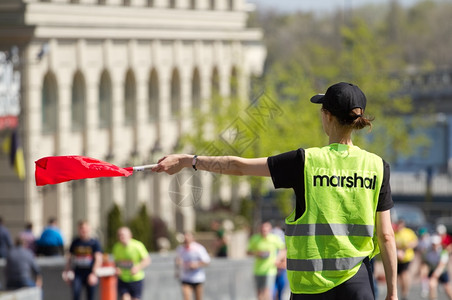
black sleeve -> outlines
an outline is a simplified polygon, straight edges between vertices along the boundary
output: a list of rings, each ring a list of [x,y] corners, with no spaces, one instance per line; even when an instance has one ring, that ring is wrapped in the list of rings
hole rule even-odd
[[[296,199],[295,204],[295,219],[301,217],[305,210],[306,205],[305,202],[304,169],[305,159],[305,150],[300,148],[300,149],[269,157],[267,162],[270,171],[274,186],[276,189],[281,188],[292,188],[294,191]]]
[[[71,243],[69,248],[69,252],[72,254],[74,254],[75,250],[75,247],[77,247],[79,243],[79,239],[77,238],[75,238]]]
[[[296,150],[269,157],[267,160],[267,162],[271,175],[272,180],[275,188],[293,188],[299,184],[304,182],[304,174],[303,170],[304,160],[304,151],[305,150],[301,149]]]
[[[386,162],[383,160],[384,167],[384,171],[383,180],[379,196],[379,199],[377,207],[377,211],[384,211],[388,210],[394,206],[394,203],[392,197],[390,183],[390,165]]]
[[[97,252],[101,252],[102,254],[102,249],[100,244],[98,240],[93,239],[94,242],[93,247],[93,254]]]

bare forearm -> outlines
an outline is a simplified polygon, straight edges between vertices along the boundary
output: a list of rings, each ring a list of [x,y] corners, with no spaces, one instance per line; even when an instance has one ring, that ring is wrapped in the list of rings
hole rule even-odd
[[[394,234],[392,227],[390,216],[390,211],[388,210],[386,211],[377,212],[376,219],[376,230],[383,264],[385,273],[387,288],[387,295],[386,299],[397,299],[397,251]]]
[[[196,169],[217,173],[231,175],[235,175],[242,176],[246,175],[259,176],[270,176],[265,171],[269,169],[266,165],[266,158],[263,158],[247,159],[235,156],[201,156],[197,158],[197,162]],[[265,159],[265,163],[263,160]]]
[[[150,256],[148,256],[142,260],[139,264],[140,269],[144,270],[142,269],[144,269],[151,264],[151,260]]]
[[[103,256],[101,252],[95,252],[94,257],[94,262],[92,270],[93,273],[95,273],[97,269],[101,267],[102,265]]]
[[[166,156],[160,160],[157,166],[152,170],[156,172],[166,172],[170,174],[174,174],[185,168],[193,168],[193,164],[197,170],[202,170],[217,173],[231,175],[271,176],[267,164],[266,158],[260,158],[248,159],[235,156],[198,156],[194,160],[194,155],[184,154],[174,154]]]
[[[387,287],[387,293],[388,297],[392,295],[393,296],[397,296],[397,256],[395,242],[393,238],[385,236],[385,237],[379,238],[379,242],[380,246],[381,256],[384,268]]]
[[[439,264],[432,274],[432,276],[437,277],[435,278],[439,278],[443,272],[446,266],[446,263],[440,262]]]
[[[66,262],[64,271],[69,271],[71,268],[71,257],[72,257],[70,253],[68,254],[67,254],[66,258]]]

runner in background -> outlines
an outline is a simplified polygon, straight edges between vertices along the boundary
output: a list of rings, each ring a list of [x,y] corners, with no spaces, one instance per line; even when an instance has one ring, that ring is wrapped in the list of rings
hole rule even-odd
[[[86,221],[79,221],[78,226],[78,235],[71,243],[67,257],[67,261],[63,277],[66,282],[72,286],[72,298],[75,300],[81,299],[82,291],[85,287],[87,300],[94,300],[96,288],[98,283],[98,279],[96,275],[96,269],[102,266],[102,250],[99,241],[91,236],[91,229],[89,223]]]
[[[137,240],[132,238],[132,231],[127,227],[122,227],[118,229],[118,242],[114,244],[112,254],[117,267],[118,281],[118,295],[121,300],[128,300],[130,299],[137,300],[142,298],[142,294],[145,276],[144,269],[151,263],[151,259],[147,250],[143,243]]]
[[[271,300],[273,297],[273,291],[275,287],[275,283],[277,272],[277,266],[285,257],[285,248],[284,244],[279,237],[271,233],[272,229],[272,225],[268,222],[263,222],[260,227],[260,233],[253,235],[250,239],[247,250],[248,254],[254,256],[255,260],[254,265],[254,275],[258,300]]]
[[[192,299],[192,295],[194,295],[196,300],[203,300],[203,285],[206,279],[205,268],[211,261],[209,254],[207,252],[205,247],[195,241],[193,234],[187,231],[184,235],[184,239],[183,244],[178,246],[176,250],[177,255],[175,263],[176,271],[176,275],[180,280],[182,288],[183,299],[188,300]]]
[[[399,219],[395,227],[395,238],[397,250],[397,260],[398,258],[397,272],[399,279],[399,284],[401,288],[402,300],[406,300],[408,296],[411,286],[412,279],[413,275],[409,267],[415,258],[415,254],[414,250],[418,244],[418,238],[414,231],[406,226],[404,219]]]
[[[447,267],[449,260],[449,254],[447,250],[442,248],[441,239],[440,235],[433,235],[431,238],[431,246],[426,252],[423,257],[423,261],[427,264],[429,269],[428,273],[429,283],[429,299],[433,300],[437,299],[438,293],[438,284],[441,283],[449,299],[452,300],[452,288],[449,282],[449,276],[448,272]]]

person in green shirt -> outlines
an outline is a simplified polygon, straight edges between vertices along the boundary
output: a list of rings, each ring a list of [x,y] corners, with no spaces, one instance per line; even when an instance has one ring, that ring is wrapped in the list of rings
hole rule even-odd
[[[254,268],[254,272],[257,294],[259,300],[270,300],[273,293],[277,271],[277,262],[285,258],[285,252],[283,251],[285,247],[281,239],[276,235],[271,233],[272,225],[268,222],[266,222],[261,225],[259,234],[256,234],[251,237],[249,242],[247,251],[249,255],[253,255],[255,257]]]
[[[112,254],[117,267],[118,281],[118,294],[121,300],[136,299],[141,299],[143,285],[145,274],[143,270],[152,262],[148,252],[143,243],[132,238],[132,233],[128,227],[122,227],[118,229],[118,242],[114,244]]]

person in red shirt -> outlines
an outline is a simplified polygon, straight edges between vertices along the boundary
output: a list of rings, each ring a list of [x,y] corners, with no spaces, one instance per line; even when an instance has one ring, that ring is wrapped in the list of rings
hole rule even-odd
[[[441,224],[439,224],[436,229],[437,232],[441,238],[441,244],[442,248],[447,250],[450,253],[452,253],[452,236],[447,233],[447,229],[445,225]]]

